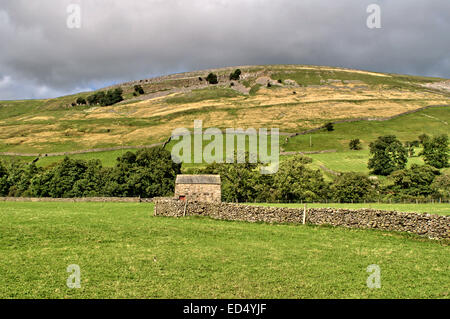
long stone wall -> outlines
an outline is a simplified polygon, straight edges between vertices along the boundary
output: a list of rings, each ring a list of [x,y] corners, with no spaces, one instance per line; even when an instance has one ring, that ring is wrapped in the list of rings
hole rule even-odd
[[[0,201],[15,202],[123,202],[127,203],[134,202],[138,203],[141,202],[153,202],[153,199],[149,198],[129,197],[96,197],[74,198],[49,198],[45,197],[41,198],[19,197],[0,197]]]
[[[357,210],[326,208],[309,208],[304,215],[304,209],[296,208],[252,206],[246,205],[226,203],[186,202],[167,198],[155,200],[155,216],[181,217],[186,216],[207,216],[215,219],[254,222],[279,223],[287,223],[341,226],[351,228],[378,229],[392,231],[408,232],[436,239],[450,239],[450,216],[444,216],[414,213],[406,213],[391,211],[383,211],[371,209],[361,209]]]

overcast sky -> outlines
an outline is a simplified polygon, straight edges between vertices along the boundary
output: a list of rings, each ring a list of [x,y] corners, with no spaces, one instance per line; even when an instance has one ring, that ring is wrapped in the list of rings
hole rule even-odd
[[[165,74],[224,66],[266,64],[306,64],[340,66],[386,72],[445,77],[450,79],[450,0],[219,0],[0,0],[0,99],[35,98],[53,97],[75,92],[100,88],[110,84]],[[369,29],[366,25],[368,4],[379,4],[381,8],[381,29]],[[81,9],[81,28],[68,28],[68,4],[79,4]]]

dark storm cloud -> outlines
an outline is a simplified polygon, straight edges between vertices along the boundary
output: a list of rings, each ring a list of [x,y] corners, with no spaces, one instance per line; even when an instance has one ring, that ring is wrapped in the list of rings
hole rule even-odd
[[[379,71],[450,77],[450,41],[448,35],[450,28],[450,0],[395,0],[391,1],[333,0],[228,0],[127,0],[2,0],[0,7],[0,99],[46,97],[103,86],[112,83],[169,73],[222,66],[256,64],[309,64],[341,66]],[[70,29],[66,27],[67,7],[69,3],[80,3],[82,11],[82,29]],[[382,11],[382,29],[368,29],[366,7],[372,3],[380,4]]]

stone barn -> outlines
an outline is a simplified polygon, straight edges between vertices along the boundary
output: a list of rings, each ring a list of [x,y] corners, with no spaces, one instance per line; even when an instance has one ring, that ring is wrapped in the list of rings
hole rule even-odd
[[[175,198],[182,200],[194,201],[213,202],[221,202],[221,182],[220,175],[177,175],[175,186]]]

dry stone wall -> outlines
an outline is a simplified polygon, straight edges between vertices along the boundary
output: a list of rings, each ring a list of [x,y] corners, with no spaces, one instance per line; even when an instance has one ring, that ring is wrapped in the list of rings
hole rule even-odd
[[[444,216],[415,213],[407,213],[369,209],[361,209],[357,210],[326,208],[308,208],[305,215],[303,209],[295,208],[254,206],[226,203],[188,202],[166,198],[155,200],[155,216],[162,216],[178,217],[187,216],[207,216],[215,219],[254,222],[279,223],[304,223],[318,225],[324,225],[341,226],[351,228],[377,229],[391,231],[408,232],[436,239],[450,239],[450,216]]]
[[[149,198],[129,197],[97,197],[75,198],[41,198],[19,197],[0,197],[0,201],[17,202],[124,202],[128,203],[133,202],[139,203],[137,202],[153,202],[153,199]]]

